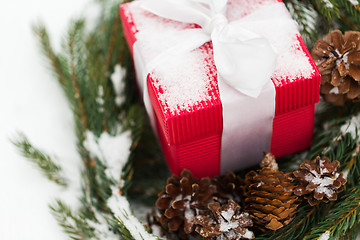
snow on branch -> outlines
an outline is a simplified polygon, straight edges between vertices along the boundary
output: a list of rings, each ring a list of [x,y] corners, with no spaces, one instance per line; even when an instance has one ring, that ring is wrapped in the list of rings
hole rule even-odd
[[[131,232],[132,236],[135,240],[157,240],[158,238],[147,232],[145,228],[141,222],[132,214],[128,200],[125,197],[118,194],[117,188],[113,188],[113,192],[112,196],[108,201],[108,205],[113,212],[114,215],[118,222],[123,225]]]
[[[131,135],[130,131],[124,132],[115,136],[111,136],[108,132],[103,132],[98,139],[91,131],[87,131],[85,134],[86,137],[84,143],[85,148],[89,151],[92,156],[97,158],[103,162],[107,166],[106,175],[113,177],[115,181],[120,181],[121,177],[122,170],[128,160],[128,157],[130,153],[131,139]],[[119,184],[120,186],[123,184]]]

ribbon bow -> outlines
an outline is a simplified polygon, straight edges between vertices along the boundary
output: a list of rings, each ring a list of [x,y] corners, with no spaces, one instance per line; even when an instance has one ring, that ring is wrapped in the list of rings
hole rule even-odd
[[[141,4],[142,8],[161,17],[185,23],[194,23],[200,26],[201,28],[183,30],[182,39],[178,42],[184,42],[182,46],[177,46],[173,48],[173,54],[175,49],[183,49],[176,51],[190,51],[199,47],[208,41],[212,41],[214,58],[215,64],[218,72],[218,76],[232,87],[249,96],[256,98],[260,93],[262,88],[270,79],[275,67],[277,55],[274,49],[268,40],[256,32],[256,28],[263,28],[270,21],[274,24],[283,25],[289,23],[289,18],[284,18],[284,14],[278,14],[279,18],[274,19],[274,15],[268,16],[267,10],[258,10],[256,14],[252,14],[236,21],[229,22],[226,16],[226,9],[228,0],[144,0]],[[172,50],[164,51],[163,55]],[[293,20],[290,26],[294,26]]]

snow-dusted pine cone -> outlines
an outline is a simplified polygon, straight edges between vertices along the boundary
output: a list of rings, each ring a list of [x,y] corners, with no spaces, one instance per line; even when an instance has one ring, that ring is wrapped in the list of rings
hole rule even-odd
[[[230,199],[227,203],[221,204],[215,201],[208,204],[208,208],[210,211],[205,215],[197,215],[194,220],[194,223],[197,224],[196,231],[207,240],[229,240],[252,239],[255,237],[252,231],[247,228],[253,226],[253,223],[248,213],[241,211],[241,207],[236,203]]]
[[[344,105],[345,102],[351,100],[356,101],[360,100],[360,32],[350,31],[344,33],[344,36],[340,30],[334,30],[326,36],[325,40],[319,39],[315,44],[312,50],[312,55],[322,75],[321,80],[321,93],[326,101],[330,102],[335,105]]]
[[[182,233],[189,234],[193,233],[195,227],[193,221],[194,218],[201,209],[205,209],[208,203],[212,200],[213,192],[215,191],[215,187],[211,184],[211,180],[208,178],[202,178],[200,181],[192,177],[191,171],[185,170],[181,173],[180,178],[174,175],[167,180],[167,184],[164,188],[162,192],[159,193],[158,198],[156,202],[156,206],[159,210],[161,214],[160,221],[162,225],[172,232],[179,232],[180,236]]]
[[[269,153],[267,153],[264,157],[264,158],[260,164],[259,164],[261,168],[269,168],[275,171],[278,171],[279,169],[276,159],[276,158],[273,154]]]
[[[321,202],[327,202],[330,200],[337,200],[337,194],[343,190],[343,185],[348,181],[343,178],[343,174],[337,170],[340,165],[338,160],[331,162],[326,156],[321,159],[318,155],[313,161],[305,160],[300,166],[300,170],[298,170],[293,173],[295,177],[296,177],[300,184],[295,190],[294,193],[298,196],[304,196],[304,198],[308,200],[308,202],[311,206],[315,206]]]
[[[261,164],[262,169],[258,171],[252,171],[246,174],[245,180],[247,188],[245,203],[245,209],[249,212],[255,223],[259,228],[265,231],[265,229],[278,230],[291,222],[296,212],[298,205],[297,201],[298,197],[294,195],[293,190],[296,186],[294,179],[290,174],[286,174],[278,170],[278,167],[275,158],[272,154],[267,154]]]
[[[229,199],[233,199],[235,202],[240,203],[242,202],[242,199],[245,193],[245,183],[243,179],[242,180],[240,176],[235,175],[233,172],[229,171],[223,176],[218,176],[211,179],[212,183],[212,184],[216,186],[216,191],[214,195],[220,203],[226,203]]]
[[[149,213],[147,214],[146,219],[147,221],[146,228],[149,232],[154,234],[155,236],[160,237],[166,236],[169,240],[171,238],[170,234],[166,228],[160,222],[160,215],[158,211],[154,209]]]

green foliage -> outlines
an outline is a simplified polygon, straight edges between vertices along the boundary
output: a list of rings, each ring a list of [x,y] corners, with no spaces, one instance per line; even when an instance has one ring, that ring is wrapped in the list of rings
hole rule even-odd
[[[136,144],[136,148],[132,149],[130,157],[132,172],[133,170],[133,177],[130,185],[126,186],[128,190],[129,198],[134,200],[141,201],[149,206],[153,206],[159,192],[160,192],[170,174],[164,158],[161,152],[160,147],[151,127],[147,116],[144,107],[140,105],[134,104],[127,115],[127,126],[131,125],[130,127],[133,133],[138,132],[138,138],[133,142]],[[151,178],[151,182],[147,180]]]
[[[131,239],[131,235],[124,225],[118,223],[107,205],[107,201],[112,195],[112,187],[119,184],[120,179],[114,179],[106,173],[107,166],[102,160],[91,154],[85,146],[88,133],[93,133],[97,138],[104,132],[115,135],[126,129],[133,129],[132,134],[133,145],[131,150],[135,150],[142,133],[142,122],[137,121],[136,116],[125,118],[127,112],[133,111],[135,97],[128,103],[129,96],[121,107],[116,104],[116,91],[111,78],[116,65],[120,64],[127,69],[132,68],[131,59],[123,35],[118,9],[119,1],[100,1],[101,9],[101,15],[97,24],[90,32],[86,31],[86,21],[82,19],[74,20],[70,23],[69,30],[62,43],[62,50],[58,54],[52,48],[48,33],[42,23],[33,26],[33,30],[39,41],[43,52],[49,61],[51,69],[65,93],[73,110],[78,141],[78,149],[84,164],[84,169],[82,175],[83,182],[82,187],[83,195],[81,199],[84,209],[75,215],[63,202],[59,201],[51,207],[57,220],[72,239],[100,239],[90,226],[87,220],[95,218],[95,212],[100,212],[107,222],[112,227],[114,232],[126,239]],[[133,173],[132,164],[128,163],[123,170],[122,175],[123,182],[121,192],[126,195]],[[133,77],[132,70],[125,78]],[[82,213],[90,213],[87,217]],[[134,85],[131,92],[135,92]],[[130,94],[129,87],[126,91]],[[125,124],[126,121],[133,124]],[[120,125],[126,125],[122,129]]]
[[[86,220],[88,216],[85,212],[81,212],[73,213],[70,207],[60,200],[58,200],[53,204],[49,206],[55,218],[63,229],[65,233],[67,233],[70,238],[76,240],[81,240],[90,239],[95,237],[94,230],[92,227],[90,227]]]
[[[39,23],[33,27],[34,33],[38,37],[42,50],[49,60],[51,68],[63,89],[69,101],[71,109],[73,110],[78,141],[78,149],[84,163],[85,169],[83,175],[85,178],[85,191],[91,202],[100,209],[107,211],[106,200],[110,197],[111,193],[110,188],[111,180],[107,178],[105,174],[106,166],[98,159],[92,156],[84,146],[87,132],[91,132],[96,136],[100,136],[101,133],[106,131],[113,135],[117,134],[122,130],[119,126],[120,110],[115,101],[116,95],[114,87],[111,80],[111,74],[114,70],[116,64],[119,64],[119,58],[122,54],[123,49],[125,45],[125,41],[122,36],[120,17],[117,10],[118,6],[118,2],[111,3],[107,2],[102,2],[102,13],[97,25],[91,32],[85,31],[86,23],[84,19],[73,20],[70,24],[69,30],[62,43],[62,48],[60,53],[56,53],[51,46],[50,40],[47,32],[43,24]]]
[[[312,0],[312,3],[318,12],[320,12],[321,15],[329,21],[330,21],[335,18],[339,18],[339,12],[338,5],[338,1],[332,0]]]
[[[339,24],[340,25],[342,29],[354,30],[358,31],[360,30],[359,26],[360,18],[360,9],[359,5],[355,5],[355,6],[348,0],[346,1],[337,1],[339,2],[339,6],[342,12],[340,17],[344,21],[340,21]]]
[[[315,41],[318,37],[316,22],[317,22],[318,14],[316,11],[307,4],[301,1],[295,0],[293,1],[289,1],[285,2],[286,5],[294,20],[296,20],[299,25],[299,28],[300,32],[304,39],[305,43],[309,44]]]
[[[298,23],[300,27],[300,31],[303,38],[308,47],[311,47],[319,37],[323,37],[331,30],[335,28],[339,28],[343,31],[354,30],[359,30],[360,22],[360,8],[358,4],[354,5],[354,1],[346,0],[284,0],[285,3],[293,17]]]
[[[352,228],[360,223],[360,203],[360,189],[356,187],[349,189],[346,194],[342,196],[340,200],[334,205],[325,219],[317,224],[312,230],[304,239],[316,239],[324,233],[328,231],[330,234],[331,239],[338,239],[345,236],[348,232]]]
[[[105,130],[115,135],[118,131],[117,127],[120,110],[116,105],[115,100],[115,90],[111,81],[111,74],[114,70],[116,64],[119,64],[123,51],[127,51],[121,29],[120,17],[117,10],[119,2],[115,2],[110,5],[103,3],[103,12],[99,22],[93,31],[89,33],[85,31],[85,19],[73,20],[70,24],[69,31],[62,43],[62,49],[60,53],[55,53],[51,46],[50,40],[47,31],[42,23],[33,26],[33,30],[39,40],[42,50],[49,60],[51,68],[64,90],[69,101],[74,114],[80,147],[84,137],[84,133],[89,130],[98,136]]]
[[[67,186],[67,181],[62,175],[62,170],[61,166],[57,163],[47,154],[32,145],[28,139],[23,133],[19,133],[17,139],[13,140],[13,144],[17,147],[18,151],[27,159],[34,163],[49,180],[54,182],[62,186]]]

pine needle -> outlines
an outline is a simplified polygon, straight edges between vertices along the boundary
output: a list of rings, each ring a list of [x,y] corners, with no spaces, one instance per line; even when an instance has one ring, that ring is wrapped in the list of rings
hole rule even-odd
[[[19,152],[28,160],[38,167],[41,171],[49,180],[54,182],[59,185],[63,186],[67,186],[67,182],[65,178],[60,174],[62,174],[62,170],[61,166],[54,161],[50,156],[32,145],[26,136],[22,133],[18,133],[16,140],[12,140],[12,142],[16,147]]]

